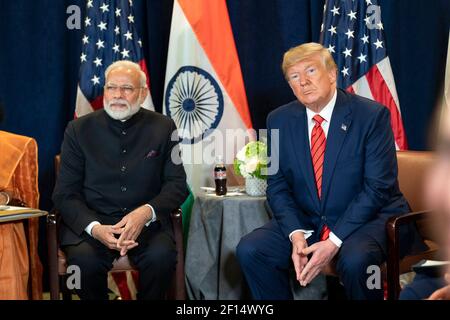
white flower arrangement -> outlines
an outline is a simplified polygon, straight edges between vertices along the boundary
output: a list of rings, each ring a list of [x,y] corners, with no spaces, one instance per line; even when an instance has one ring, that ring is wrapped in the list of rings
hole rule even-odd
[[[254,177],[262,179],[267,179],[266,173],[268,164],[267,150],[267,146],[264,142],[258,141],[251,141],[238,152],[234,161],[234,169],[237,174],[245,178]]]

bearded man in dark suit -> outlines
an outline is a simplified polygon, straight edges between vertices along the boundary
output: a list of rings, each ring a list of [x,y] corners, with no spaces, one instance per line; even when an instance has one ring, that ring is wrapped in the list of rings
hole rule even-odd
[[[158,113],[140,108],[147,95],[146,77],[139,65],[129,61],[118,61],[109,66],[105,73],[104,108],[70,122],[67,126],[61,152],[61,167],[53,198],[56,207],[61,213],[60,244],[67,257],[67,265],[77,265],[81,271],[81,287],[77,292],[82,299],[107,299],[107,273],[112,267],[113,259],[126,254],[139,271],[138,299],[161,299],[170,284],[176,263],[176,253],[169,213],[182,204],[187,195],[186,175],[182,163],[172,157],[178,155],[178,139],[171,139],[176,127],[171,119]]]

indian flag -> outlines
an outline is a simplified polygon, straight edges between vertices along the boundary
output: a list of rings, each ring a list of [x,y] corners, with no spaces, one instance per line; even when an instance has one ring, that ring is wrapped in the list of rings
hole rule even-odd
[[[241,139],[252,126],[244,85],[225,0],[175,0],[173,10],[165,83],[164,106],[163,112],[174,120],[178,128],[181,141],[182,158],[190,187],[194,194],[199,192],[201,186],[214,186],[213,178],[214,156],[222,155],[227,165],[231,164],[236,153],[250,138],[249,134],[246,141]],[[184,221],[189,222],[188,212],[183,213]],[[233,174],[230,168],[228,175]],[[185,235],[187,230],[185,225]]]

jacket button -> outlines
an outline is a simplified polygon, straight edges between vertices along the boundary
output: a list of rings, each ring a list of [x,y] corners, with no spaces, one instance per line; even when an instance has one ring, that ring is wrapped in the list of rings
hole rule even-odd
[[[125,172],[126,170],[126,166],[122,166],[120,170],[122,171],[120,172]]]
[[[126,130],[122,130],[121,134],[122,132],[122,135],[126,135],[127,134]]]
[[[121,190],[122,192],[126,192],[127,190],[126,186],[121,186]]]
[[[122,151],[123,154],[127,153],[127,151],[128,150],[124,149]]]
[[[323,216],[321,217],[322,221],[326,221],[327,220],[326,216]]]

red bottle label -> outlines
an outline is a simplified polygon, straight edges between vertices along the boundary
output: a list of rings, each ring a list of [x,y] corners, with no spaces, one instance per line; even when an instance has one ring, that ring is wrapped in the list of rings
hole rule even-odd
[[[215,179],[220,179],[218,180],[226,179],[226,171],[215,171],[214,174]]]

